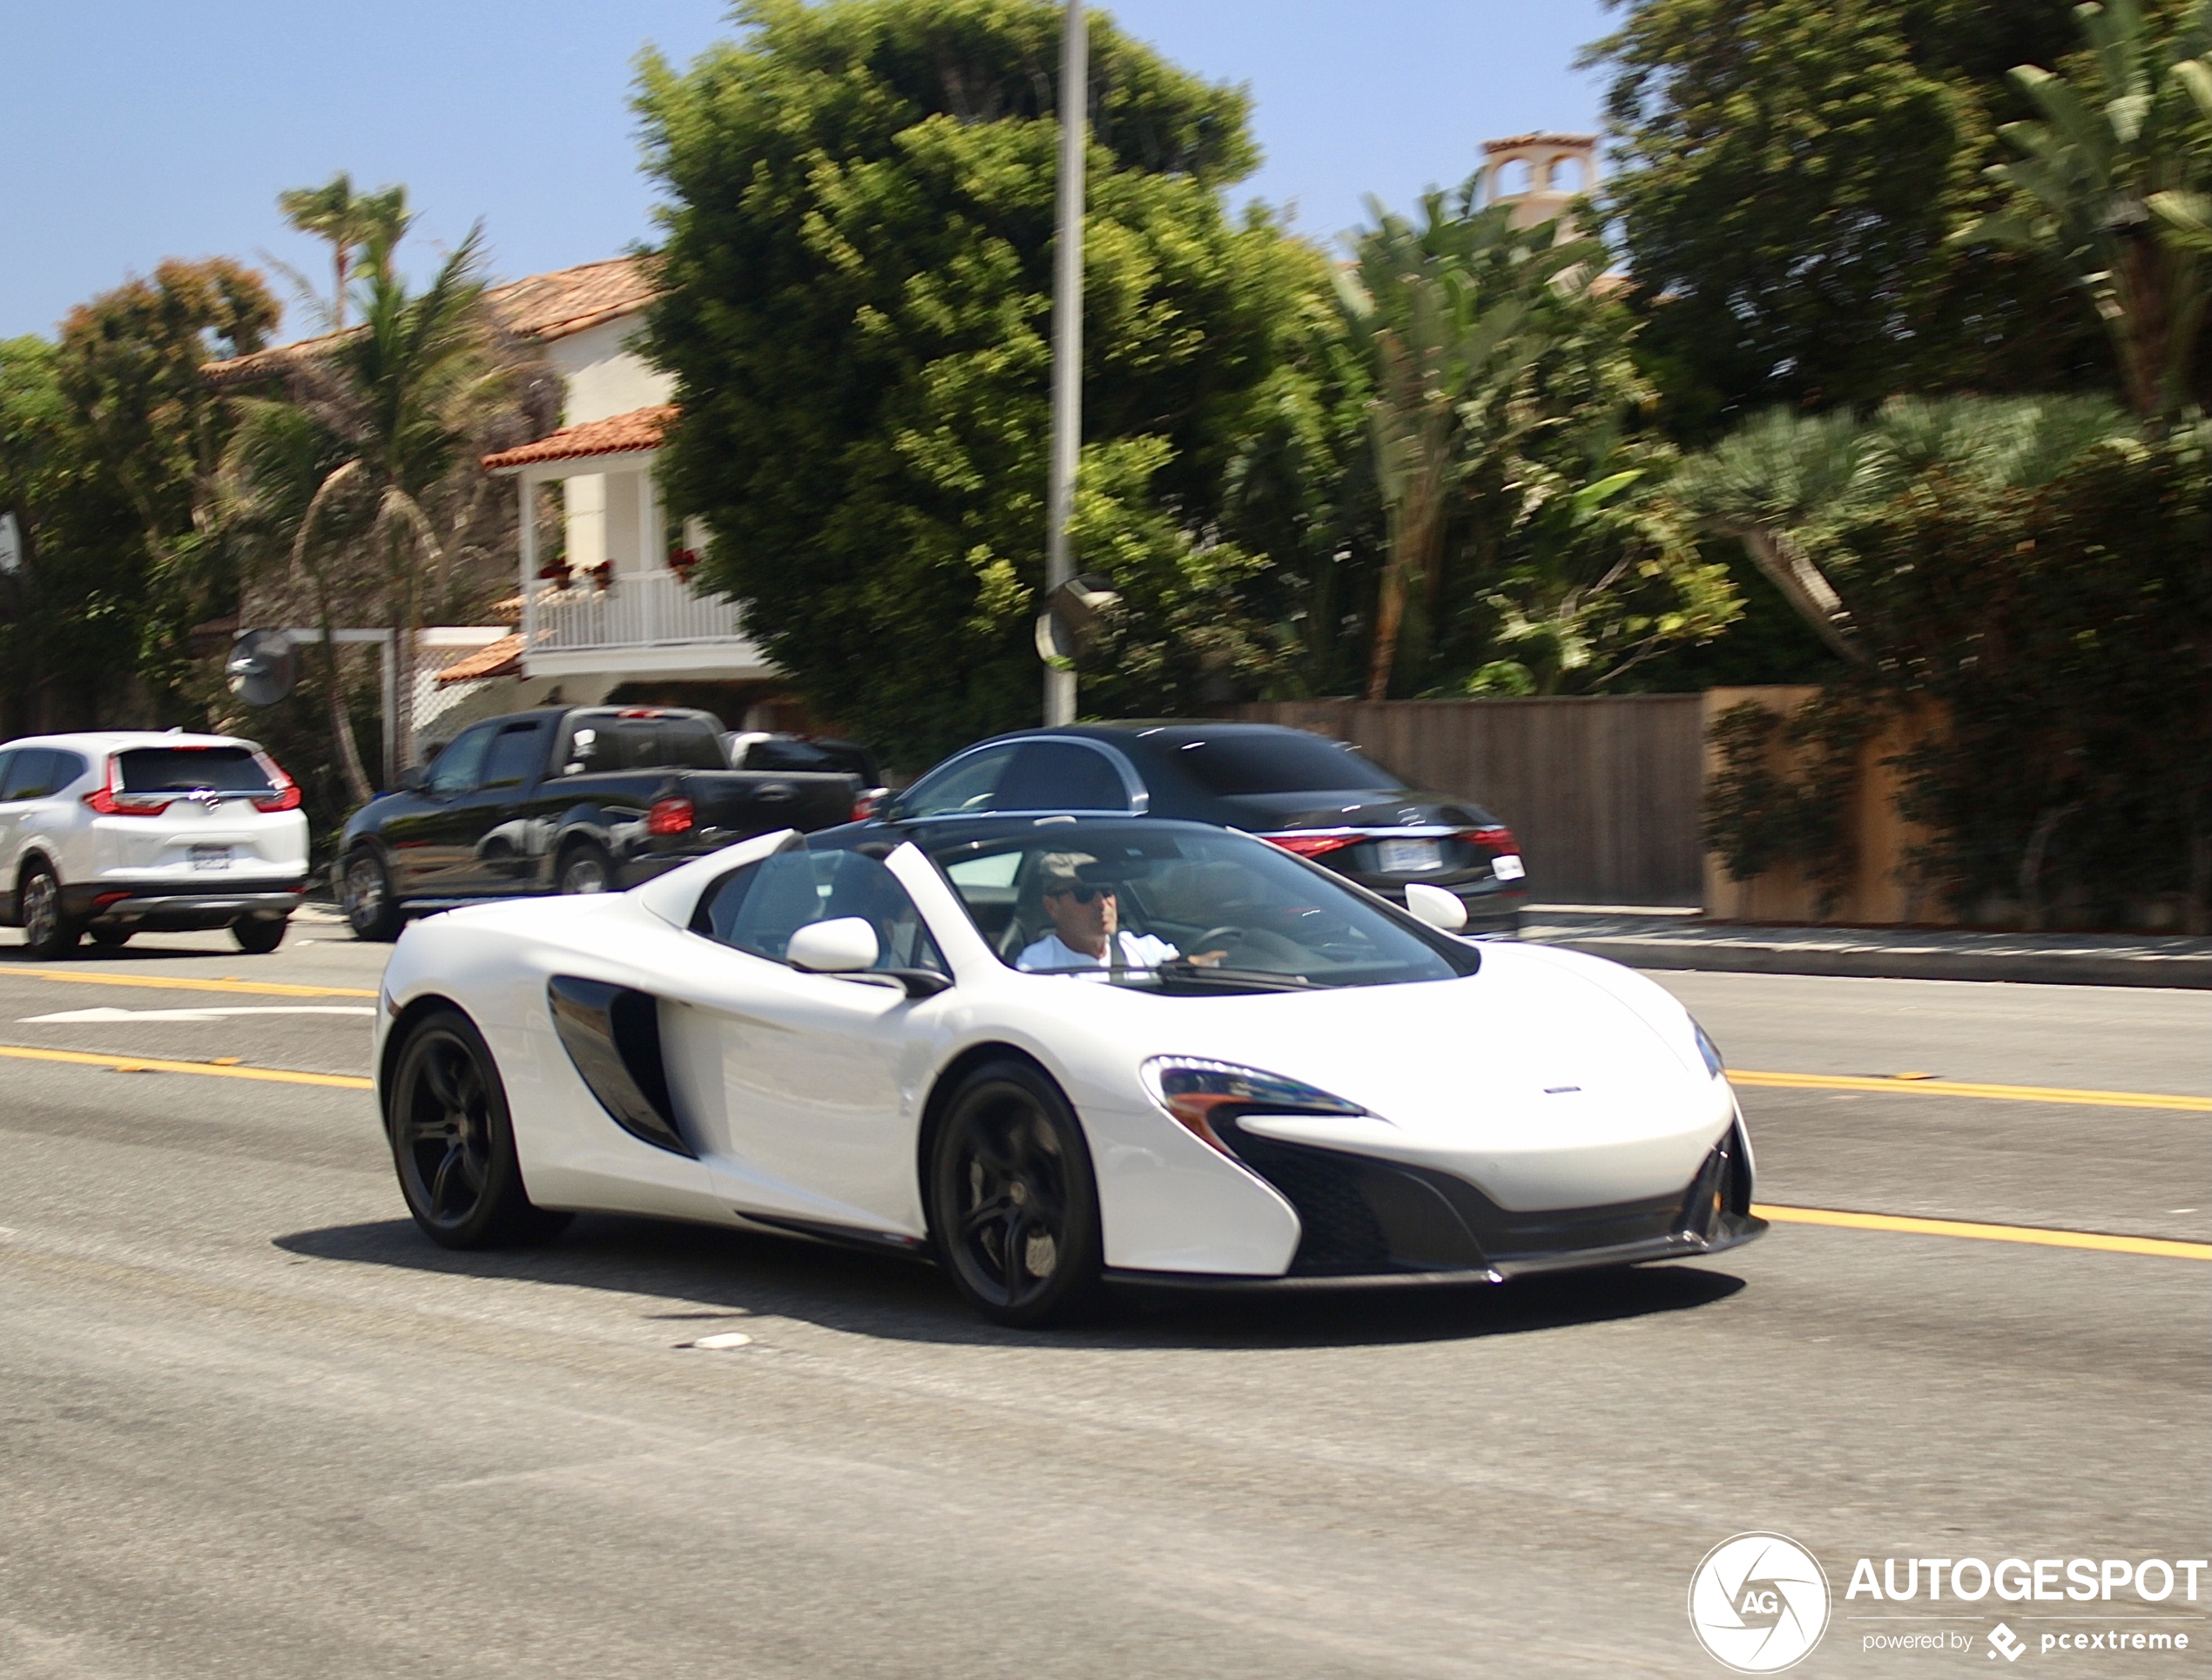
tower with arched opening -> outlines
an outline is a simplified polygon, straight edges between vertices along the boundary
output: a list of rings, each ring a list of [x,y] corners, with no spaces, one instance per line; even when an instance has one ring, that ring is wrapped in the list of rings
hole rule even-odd
[[[1598,138],[1595,135],[1534,132],[1484,142],[1479,196],[1481,204],[1510,204],[1512,226],[1525,228],[1547,220],[1560,219],[1561,238],[1572,238],[1578,233],[1567,212],[1572,199],[1595,186]]]

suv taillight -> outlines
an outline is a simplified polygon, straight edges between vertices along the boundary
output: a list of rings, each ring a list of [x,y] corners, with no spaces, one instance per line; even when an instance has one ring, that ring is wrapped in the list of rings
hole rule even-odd
[[[686,797],[672,796],[658,800],[648,809],[645,826],[650,835],[670,836],[688,833],[694,827],[695,810],[692,801]]]
[[[83,802],[99,815],[158,816],[166,810],[176,796],[171,794],[125,793],[118,786],[120,762],[114,756],[108,759],[105,785],[83,795]]]
[[[256,752],[256,761],[267,777],[272,792],[254,796],[253,801],[257,810],[266,813],[298,809],[302,802],[302,796],[297,786],[276,762],[266,754]]]

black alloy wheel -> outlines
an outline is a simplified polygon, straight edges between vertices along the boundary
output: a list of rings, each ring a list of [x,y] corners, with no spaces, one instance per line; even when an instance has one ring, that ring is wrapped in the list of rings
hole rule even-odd
[[[342,908],[354,936],[365,941],[387,942],[397,938],[402,921],[400,901],[395,894],[387,867],[374,852],[361,848],[347,859],[342,875]]]
[[[545,1239],[566,1225],[570,1215],[536,1209],[528,1198],[515,1149],[509,1115],[492,1053],[474,1025],[458,1011],[442,1008],[413,1023],[394,1063],[395,1073],[384,1093],[386,1122],[402,1193],[417,1224],[434,1242],[455,1249],[486,1248]]]
[[[1008,1060],[988,1064],[969,1076],[953,1097],[931,1150],[927,1203],[938,1256],[961,1292],[981,1313],[1003,1325],[1027,1326],[1073,1321],[1096,1307],[1103,1249],[1095,1182],[1086,1140],[1067,1101],[1051,1080],[1032,1064]]]
[[[239,918],[231,928],[234,940],[241,951],[250,955],[264,955],[274,952],[282,942],[288,928],[288,917],[249,917]]]
[[[617,891],[613,861],[604,849],[591,841],[573,845],[562,853],[557,870],[557,891],[563,894],[590,894]]]
[[[65,914],[59,883],[51,867],[40,860],[32,864],[23,877],[19,896],[20,922],[24,934],[24,947],[32,957],[49,961],[66,955],[78,947],[82,933],[81,926]]]
[[[128,943],[135,930],[129,927],[118,924],[91,926],[86,930],[93,945],[104,950],[118,949]]]

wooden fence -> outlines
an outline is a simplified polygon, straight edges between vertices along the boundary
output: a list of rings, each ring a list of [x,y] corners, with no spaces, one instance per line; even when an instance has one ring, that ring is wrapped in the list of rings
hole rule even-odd
[[[1345,701],[1256,703],[1233,708],[1235,718],[1300,726],[1352,743],[1414,785],[1474,800],[1511,827],[1525,847],[1533,901],[1564,903],[1696,906],[1703,902],[1705,875],[1699,823],[1705,757],[1702,696],[1682,695],[1366,703]]]

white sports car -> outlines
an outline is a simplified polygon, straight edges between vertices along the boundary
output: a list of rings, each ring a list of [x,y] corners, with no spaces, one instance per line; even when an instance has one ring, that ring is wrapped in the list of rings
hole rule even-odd
[[[1372,1281],[1478,1280],[1708,1254],[1756,1237],[1750,1149],[1717,1052],[1672,996],[1625,968],[1551,948],[1455,938],[1450,894],[1416,895],[1413,914],[1261,840],[1192,823],[1047,816],[956,818],[754,839],[623,894],[471,907],[412,925],[386,971],[376,1062],[381,1103],[408,1205],[434,1241],[465,1248],[549,1235],[575,1210],[616,1211],[782,1231],[934,1258],[978,1310],[1004,1323],[1036,1324],[1079,1313],[1105,1283],[1292,1286]]]

